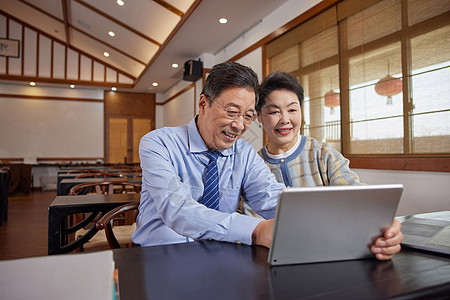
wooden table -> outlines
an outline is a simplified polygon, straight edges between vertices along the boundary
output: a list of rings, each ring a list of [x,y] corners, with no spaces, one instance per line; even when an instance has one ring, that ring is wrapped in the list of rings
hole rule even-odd
[[[9,187],[8,174],[6,170],[0,170],[0,226],[2,225],[3,221],[7,221],[7,217],[8,197],[8,191]]]
[[[48,229],[48,254],[57,254],[70,252],[78,248],[89,240],[98,230],[94,227],[80,239],[79,239],[68,244],[68,236],[87,225],[99,215],[101,216],[118,206],[132,202],[138,202],[140,199],[140,193],[134,194],[87,195],[69,196],[58,196],[50,205],[48,209],[48,218],[49,222]],[[68,216],[77,213],[90,213],[92,214],[80,223],[68,229]]]
[[[130,177],[124,178],[112,177],[107,179],[103,178],[84,178],[74,179],[76,178],[68,179],[62,179],[59,184],[58,187],[57,195],[60,196],[68,195],[72,187],[78,184],[92,182],[110,181],[111,182],[120,181],[124,181],[124,180],[128,181],[139,182],[139,184],[142,180],[142,177]]]
[[[78,166],[71,166],[67,167],[60,167],[58,171],[58,174],[62,174],[67,173],[71,171],[80,170],[100,170],[105,172],[109,172],[110,168],[111,170],[112,168],[108,166],[84,166],[86,167]]]
[[[57,178],[57,185],[58,195],[62,195],[60,191],[60,184],[62,180],[67,179],[74,179],[78,176],[85,174],[86,173],[58,173]],[[126,177],[122,177],[122,180],[127,180],[128,178],[139,177],[138,174],[140,173],[120,173],[122,174]],[[119,178],[117,177],[105,177],[108,178]],[[119,173],[117,172],[107,172],[110,173]]]
[[[393,298],[412,299],[448,298],[450,294],[450,258],[418,252],[403,250],[390,261],[382,262],[371,259],[272,267],[267,264],[268,249],[260,246],[250,246],[211,241],[198,242],[149,247],[121,249],[113,250],[115,265],[119,271],[120,299],[213,299],[217,300],[260,299],[379,299]]]

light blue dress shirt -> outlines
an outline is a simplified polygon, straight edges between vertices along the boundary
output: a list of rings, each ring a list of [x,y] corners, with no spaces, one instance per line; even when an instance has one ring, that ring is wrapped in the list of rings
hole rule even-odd
[[[239,242],[250,245],[252,241],[251,234],[261,219],[236,213],[240,195],[246,199],[249,206],[260,215],[267,219],[275,216],[278,193],[285,186],[277,182],[275,177],[251,145],[240,138],[231,148],[221,151],[222,156],[218,158],[220,196],[218,212],[201,204],[204,186],[204,177],[209,160],[203,152],[209,150],[198,132],[195,118],[188,124],[177,127],[167,127],[151,131],[141,139],[139,151],[142,171],[142,190],[136,229],[132,236],[133,242],[145,246],[186,242],[198,239],[211,239],[230,242]]]

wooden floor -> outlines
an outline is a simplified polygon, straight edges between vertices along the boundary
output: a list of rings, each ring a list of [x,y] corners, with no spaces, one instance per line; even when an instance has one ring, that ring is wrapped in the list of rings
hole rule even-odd
[[[28,194],[22,194],[8,195],[8,220],[0,226],[0,260],[23,258],[29,257],[44,256],[48,255],[48,206],[56,198],[56,191],[52,192],[32,192]]]

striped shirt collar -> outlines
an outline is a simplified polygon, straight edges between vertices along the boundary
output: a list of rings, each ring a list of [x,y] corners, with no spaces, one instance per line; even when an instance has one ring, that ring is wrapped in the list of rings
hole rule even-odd
[[[306,137],[301,135],[299,135],[299,137],[295,145],[288,151],[282,154],[277,155],[273,155],[269,154],[266,148],[266,146],[261,149],[261,153],[264,160],[269,163],[274,164],[278,164],[282,162],[282,161],[287,163],[288,162],[296,158],[300,153],[305,146],[306,142]]]

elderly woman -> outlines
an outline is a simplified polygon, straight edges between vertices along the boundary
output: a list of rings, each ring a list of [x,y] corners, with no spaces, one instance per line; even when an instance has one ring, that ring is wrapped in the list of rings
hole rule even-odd
[[[283,182],[287,186],[295,187],[310,186],[343,185],[360,184],[358,175],[349,169],[349,161],[343,155],[326,143],[322,143],[313,138],[303,136],[299,134],[302,121],[302,112],[303,90],[296,78],[285,72],[274,72],[265,78],[260,86],[259,97],[256,107],[258,118],[269,138],[269,142],[258,152],[262,157],[279,182]],[[391,259],[392,255],[400,251],[400,246],[403,236],[400,230],[400,223],[394,219],[392,226],[384,232],[384,236],[378,238],[371,249],[378,259],[383,260]]]
[[[302,121],[303,88],[292,75],[281,72],[274,72],[267,77],[261,85],[259,93],[259,100],[256,106],[259,120],[269,138],[269,143],[265,146],[259,152],[277,178],[279,182],[284,182],[286,186],[291,186],[295,187],[304,186],[342,185],[359,184],[359,177],[349,169],[349,161],[327,143],[322,143],[313,138],[299,135]]]

